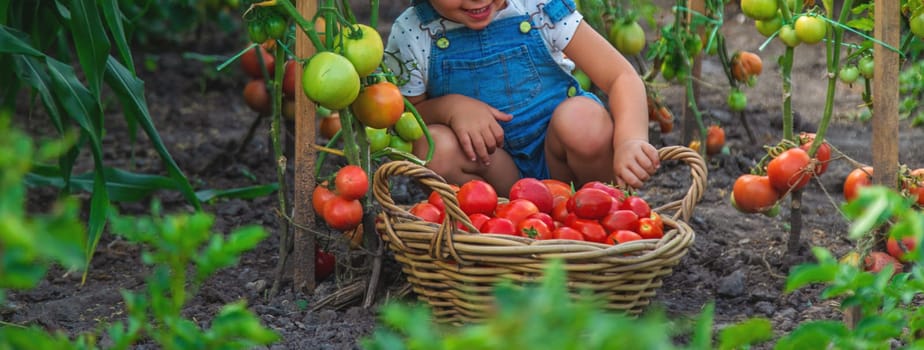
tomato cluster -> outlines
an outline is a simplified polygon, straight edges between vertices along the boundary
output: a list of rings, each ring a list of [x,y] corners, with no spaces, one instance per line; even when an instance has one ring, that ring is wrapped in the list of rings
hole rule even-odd
[[[647,100],[648,113],[649,117],[649,122],[657,122],[661,133],[668,133],[673,130],[674,122],[674,117],[672,113],[661,100],[660,96],[649,93]]]
[[[273,7],[262,7],[264,6],[253,7],[249,6],[255,1],[245,0],[244,4],[246,8],[250,9],[245,16],[247,32],[250,40],[255,43],[263,43],[269,40],[281,40],[285,38],[288,32],[289,26],[288,20],[284,13]]]
[[[731,200],[734,207],[743,213],[762,213],[772,216],[778,211],[777,202],[790,192],[802,189],[813,177],[823,174],[827,169],[831,154],[830,146],[825,142],[817,149],[814,157],[809,157],[808,152],[816,135],[809,133],[802,133],[799,138],[800,145],[782,151],[768,162],[765,167],[759,169],[760,174],[746,174],[739,177],[734,184]]]
[[[601,182],[591,182],[574,191],[570,185],[557,180],[547,179],[524,178],[517,181],[510,190],[509,201],[500,201],[493,187],[482,180],[472,180],[455,189],[460,208],[468,217],[478,232],[519,236],[540,240],[555,239],[579,240],[613,245],[641,239],[660,239],[664,233],[664,225],[660,215],[652,211],[647,201],[636,195],[630,195],[615,187]],[[445,218],[445,205],[438,193],[434,191],[427,199],[412,206],[409,212],[422,220],[441,224]],[[460,229],[466,229],[463,224],[459,224]]]
[[[312,196],[312,204],[315,211],[333,230],[348,231],[357,228],[362,221],[363,211],[363,206],[360,201],[366,194],[369,188],[369,179],[367,174],[361,167],[354,165],[346,165],[335,174],[333,191],[327,182],[322,183],[316,187]]]
[[[240,57],[241,69],[249,80],[246,84],[243,93],[244,100],[248,107],[254,111],[265,115],[271,112],[272,101],[265,78],[272,78],[275,71],[275,57],[268,52],[274,44],[270,41],[247,50]],[[294,60],[289,59],[285,62],[282,89],[284,99],[281,111],[286,118],[294,118],[295,110],[295,74],[299,64]]]

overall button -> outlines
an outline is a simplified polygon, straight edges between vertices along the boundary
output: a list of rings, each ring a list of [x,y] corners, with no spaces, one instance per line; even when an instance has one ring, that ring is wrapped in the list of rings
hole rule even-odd
[[[524,21],[519,24],[519,31],[524,34],[529,32],[532,28],[532,24],[531,23],[527,21]]]
[[[449,40],[445,37],[439,37],[441,38],[437,39],[436,46],[441,49],[445,49],[449,47],[450,43]]]
[[[570,86],[567,91],[567,96],[569,97],[573,97],[577,94],[577,90],[574,86]]]

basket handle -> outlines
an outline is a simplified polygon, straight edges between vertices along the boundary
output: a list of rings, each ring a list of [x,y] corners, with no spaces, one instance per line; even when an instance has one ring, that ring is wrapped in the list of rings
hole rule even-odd
[[[690,187],[682,198],[668,203],[653,209],[654,211],[659,212],[674,210],[673,219],[680,217],[683,221],[689,221],[696,204],[702,197],[705,191],[708,171],[704,161],[701,155],[697,152],[687,147],[681,146],[668,146],[658,149],[659,157],[662,161],[669,160],[680,160],[687,164],[690,168],[690,172],[692,179]]]

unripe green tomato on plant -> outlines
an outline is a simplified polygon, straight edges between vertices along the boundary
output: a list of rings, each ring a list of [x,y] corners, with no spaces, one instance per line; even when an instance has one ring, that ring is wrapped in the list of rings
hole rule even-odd
[[[911,32],[919,38],[924,40],[924,10],[909,18],[909,23]]]
[[[268,39],[268,35],[265,28],[263,21],[259,20],[253,20],[247,24],[247,29],[249,38],[252,42],[257,43],[263,43]]]
[[[374,128],[366,126],[365,131],[366,136],[369,143],[369,152],[376,152],[383,149],[388,146],[389,146],[390,142],[391,136],[386,129],[378,128]]]
[[[844,67],[839,71],[838,75],[841,81],[848,84],[852,84],[858,79],[859,75],[859,69],[853,65],[849,65]]]
[[[310,58],[303,71],[302,80],[302,88],[307,97],[321,106],[330,110],[340,110],[350,105],[358,97],[360,90],[360,78],[351,62],[343,56],[327,51],[316,53]]]
[[[372,73],[379,67],[384,55],[384,45],[380,34],[372,27],[362,24],[357,24],[350,27],[344,31],[343,35],[335,37],[335,47],[340,46],[340,38],[343,37],[342,49],[342,53],[354,66],[360,77],[364,77]]]
[[[423,136],[423,129],[412,112],[403,112],[394,126],[394,129],[398,136],[406,141],[411,142],[415,141]]]
[[[744,111],[747,105],[747,97],[741,90],[737,89],[733,89],[729,94],[727,98],[727,102],[729,109],[734,112],[739,112]]]
[[[765,20],[755,20],[755,26],[758,32],[764,36],[769,37],[778,31],[782,26],[782,16],[778,14],[771,19]]]
[[[777,14],[778,8],[777,0],[741,0],[740,3],[741,10],[746,16],[755,20],[765,20],[772,19]]]
[[[873,78],[875,66],[874,59],[872,56],[866,56],[861,58],[857,65],[859,70],[860,75],[862,75],[866,79],[871,79]]]
[[[782,42],[787,46],[792,47],[796,47],[801,43],[794,28],[790,24],[785,24],[780,28],[779,33],[779,37]]]
[[[625,56],[630,56],[638,54],[644,49],[645,43],[645,32],[638,22],[633,21],[622,23],[614,23],[609,32],[608,39],[613,46]]]
[[[824,20],[816,16],[810,15],[805,15],[798,18],[795,22],[794,28],[797,36],[800,41],[809,44],[814,44],[820,42],[825,36],[827,28],[827,25]]]

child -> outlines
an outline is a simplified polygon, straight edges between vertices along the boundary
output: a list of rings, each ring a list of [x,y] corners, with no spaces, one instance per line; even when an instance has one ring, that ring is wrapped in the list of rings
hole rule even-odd
[[[594,180],[638,187],[660,166],[657,150],[648,143],[648,123],[645,87],[637,73],[624,57],[582,19],[572,0],[413,0],[412,6],[401,14],[392,27],[386,50],[389,67],[405,81],[401,91],[416,107],[427,124],[434,141],[434,155],[428,166],[450,183],[461,184],[473,179],[482,179],[493,185],[499,194],[506,195],[513,184],[521,177],[554,178],[580,186]],[[570,73],[576,65],[607,93],[609,111],[596,96],[583,90]],[[421,138],[413,147],[421,158],[427,150],[427,141]]]

